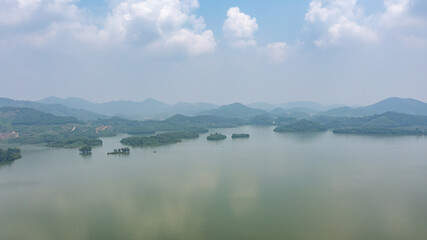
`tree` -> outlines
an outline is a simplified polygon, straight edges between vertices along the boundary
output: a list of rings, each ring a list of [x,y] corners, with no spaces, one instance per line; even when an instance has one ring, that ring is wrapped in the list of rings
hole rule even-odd
[[[92,150],[92,147],[88,146],[84,146],[83,148],[82,146],[79,150],[81,154],[91,154]]]

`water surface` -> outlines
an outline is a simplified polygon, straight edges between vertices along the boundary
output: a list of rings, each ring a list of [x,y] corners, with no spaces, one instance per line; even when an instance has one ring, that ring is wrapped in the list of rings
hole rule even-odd
[[[106,155],[109,151],[121,147],[120,140],[123,136],[103,139],[103,146],[94,149],[92,156],[81,156],[76,149],[58,149],[39,146],[21,146],[23,157],[12,164],[0,166],[0,239],[250,239],[427,239],[427,139],[423,137],[379,137],[335,135],[330,132],[315,134],[275,134],[272,127],[248,127],[214,130],[228,135],[226,141],[208,142],[204,133],[199,139],[187,140],[177,144],[152,148],[132,148],[130,156]],[[231,133],[250,133],[250,139],[231,139]]]

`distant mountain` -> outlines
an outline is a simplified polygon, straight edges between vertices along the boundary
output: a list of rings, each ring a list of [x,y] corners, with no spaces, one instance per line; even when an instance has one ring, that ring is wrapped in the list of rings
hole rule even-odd
[[[75,117],[83,121],[94,120],[102,118],[106,118],[106,116],[85,110],[77,109],[70,108],[60,104],[47,104],[36,102],[20,100],[14,100],[6,98],[0,98],[0,107],[7,107],[28,108],[32,108],[38,110],[42,112],[48,113],[59,116],[68,116]]]
[[[254,103],[248,104],[247,106],[252,108],[259,109],[266,111],[270,111],[269,112],[275,109],[280,108],[280,104],[273,104],[262,102],[256,102]]]
[[[103,103],[93,103],[84,99],[74,98],[65,98],[65,99],[54,97],[50,97],[39,101],[43,103],[55,103],[74,108],[83,109],[101,114],[118,116],[141,120],[149,118],[156,119],[164,119],[177,114],[182,114],[191,116],[203,111],[209,110],[218,107],[216,105],[205,103],[185,103],[183,102],[172,105],[166,104],[151,98],[145,100],[141,102],[127,101],[118,101]]]
[[[14,125],[50,125],[74,123],[81,123],[77,118],[73,117],[56,116],[52,114],[39,111],[34,109],[28,108],[6,107],[0,107],[0,129],[10,127]]]
[[[263,110],[251,108],[244,105],[240,103],[233,103],[233,104],[221,106],[221,107],[200,113],[199,115],[208,115],[217,116],[225,118],[236,118],[249,120],[251,118],[258,115],[268,115],[269,113]]]
[[[308,114],[315,113],[321,111],[325,111],[331,109],[343,106],[344,105],[338,105],[336,104],[332,105],[328,105],[326,106],[315,102],[303,101],[298,101],[296,102],[291,102],[283,104],[271,104],[263,102],[259,102],[253,103],[246,105],[249,107],[263,110],[268,111],[273,111],[277,109],[281,109],[288,110],[294,109],[295,112],[297,108],[298,109],[302,110],[303,109],[308,110],[311,112],[303,111],[302,112],[310,113]]]
[[[353,127],[362,128],[398,128],[415,129],[419,127],[426,130],[427,124],[427,115],[412,115],[403,113],[389,112],[384,113],[360,117],[341,117],[319,116],[312,118],[312,120],[320,124],[328,126],[328,128],[336,129],[339,128],[355,128]]]
[[[387,112],[395,112],[408,114],[419,115],[427,115],[427,103],[422,102],[414,99],[409,98],[405,99],[401,98],[393,97],[381,101],[375,104],[369,106],[363,107],[354,108],[348,107],[343,107],[332,109],[318,114],[320,115],[336,117],[353,117],[366,116],[375,114],[379,114]]]
[[[308,119],[318,111],[314,111],[316,110],[305,108],[294,108],[286,110],[282,108],[276,108],[269,112],[272,114],[276,116],[283,117],[293,117],[297,119]]]

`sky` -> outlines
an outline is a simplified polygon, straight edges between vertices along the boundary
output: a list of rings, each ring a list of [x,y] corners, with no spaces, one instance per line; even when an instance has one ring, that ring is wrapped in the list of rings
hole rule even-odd
[[[167,103],[186,102],[209,102],[219,104],[237,102],[248,103],[257,102],[284,103],[294,101],[313,101],[325,104],[367,105],[389,97],[408,97],[427,102],[427,0],[210,0],[0,0],[0,96],[14,99],[37,100],[51,96],[84,98],[94,102],[121,100],[141,101],[147,98],[153,98]]]

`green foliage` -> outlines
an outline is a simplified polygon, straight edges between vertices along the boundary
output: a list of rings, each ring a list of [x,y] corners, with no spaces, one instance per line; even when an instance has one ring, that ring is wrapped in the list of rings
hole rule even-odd
[[[80,153],[83,154],[91,154],[92,150],[92,147],[90,146],[84,146],[80,148],[79,149]]]
[[[170,132],[158,134],[153,136],[143,137],[135,137],[137,136],[129,137],[125,138],[121,140],[121,143],[125,145],[132,146],[138,146],[142,147],[149,146],[156,146],[181,142],[182,139],[188,139],[197,138],[199,137],[199,133],[191,131],[192,130],[185,130],[187,131]]]
[[[11,162],[17,159],[21,158],[21,156],[20,149],[16,148],[7,148],[9,149],[5,150],[0,149],[0,163],[3,162]]]
[[[249,124],[254,125],[261,125],[266,126],[273,125],[273,118],[267,115],[258,115],[253,117],[249,120]]]
[[[279,125],[284,125],[296,122],[297,121],[299,121],[295,118],[291,117],[279,117],[275,120],[275,124],[281,126]]]
[[[311,121],[305,120],[304,119],[293,123],[275,128],[274,131],[277,132],[281,133],[288,132],[313,132],[326,131],[327,129],[326,127],[320,124]]]
[[[337,117],[319,116],[312,119],[314,121],[318,123],[334,129],[338,128],[361,127],[392,128],[400,127],[401,128],[406,127],[410,127],[427,126],[427,116],[420,116],[391,112],[386,113],[369,116],[361,117]]]
[[[9,115],[10,119],[9,120],[12,125],[49,125],[60,124],[77,123],[81,123],[74,117],[64,117],[56,116],[51,114],[38,111],[33,109],[27,108],[4,107],[0,109],[0,115]]]
[[[207,140],[211,140],[215,141],[222,140],[226,139],[226,136],[221,134],[222,133],[216,133],[214,134],[210,134],[207,138]]]
[[[96,133],[95,129],[88,126],[82,125],[47,125],[43,126],[16,126],[15,131],[20,133],[19,137],[10,139],[7,141],[11,143],[30,144],[45,144],[52,147],[71,148],[75,148],[85,146],[95,146],[102,145],[102,141],[97,138],[102,135]]]
[[[220,128],[235,127],[243,125],[247,122],[237,119],[227,119],[219,117],[211,116],[203,116],[189,117],[181,115],[175,115],[163,121],[152,120],[142,121],[129,120],[121,118],[115,117],[110,119],[100,120],[90,122],[90,125],[94,126],[98,126],[102,125],[107,126],[112,126],[113,131],[117,133],[122,132],[130,134],[152,134],[159,131],[183,131],[192,128],[206,129],[207,128]]]
[[[234,118],[247,120],[255,116],[269,114],[263,110],[251,108],[239,103],[233,103],[233,104],[222,106],[218,108],[210,110],[207,111],[203,113],[205,115],[222,117],[223,118]]]
[[[102,140],[93,138],[67,138],[61,139],[55,138],[55,140],[47,144],[47,145],[51,147],[66,148],[76,148],[84,146],[98,146],[102,145]]]
[[[248,134],[232,134],[232,138],[248,138],[251,136]]]
[[[395,128],[397,129],[389,128],[384,128],[366,127],[362,127],[360,128],[343,128],[335,129],[334,128],[333,133],[338,134],[347,134],[368,135],[427,135],[427,131],[424,131],[418,128],[414,130]]]
[[[127,147],[123,148],[115,149],[114,150],[113,152],[106,153],[109,155],[125,154],[129,154],[130,153],[130,149]]]

